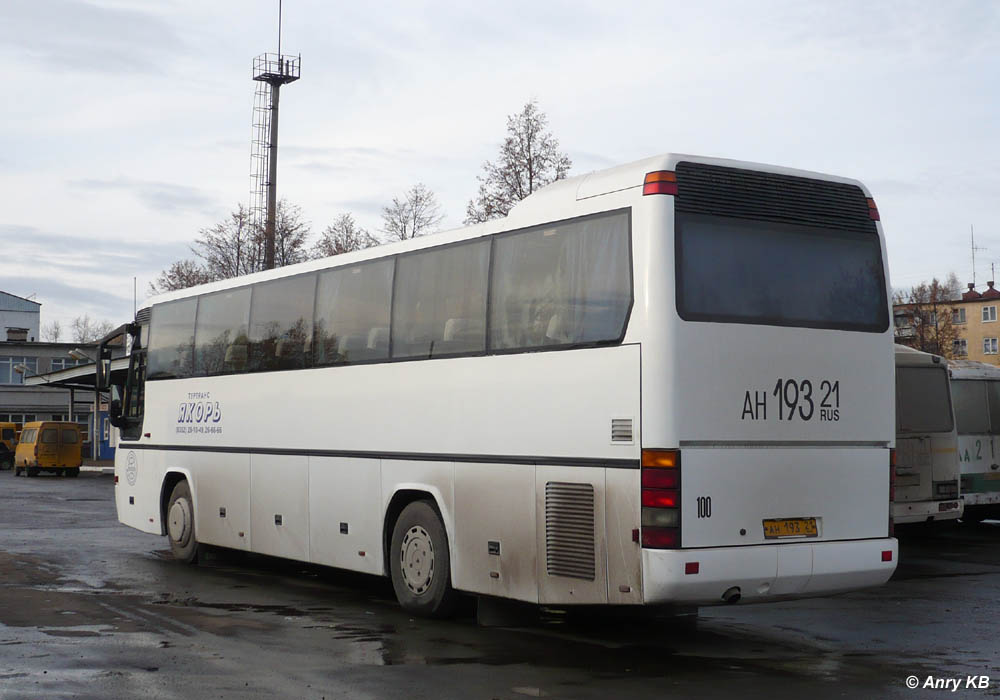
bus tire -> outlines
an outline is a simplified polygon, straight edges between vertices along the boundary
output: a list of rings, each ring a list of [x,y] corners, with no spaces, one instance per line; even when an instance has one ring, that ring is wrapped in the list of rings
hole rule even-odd
[[[22,471],[21,467],[15,467],[14,474],[15,472],[15,476],[20,476]]]
[[[176,484],[171,494],[166,513],[166,528],[168,538],[174,558],[185,563],[193,563],[197,560],[198,544],[194,529],[194,511],[190,488],[186,480],[182,480]]]
[[[415,501],[404,508],[395,523],[389,551],[390,574],[394,590],[401,607],[409,613],[425,617],[445,617],[453,610],[456,598],[450,579],[450,558],[445,528],[435,509],[426,501]]]
[[[79,477],[80,471],[80,467],[74,467],[66,470],[66,476],[73,478]]]
[[[39,467],[25,467],[27,477],[37,477],[39,474]]]

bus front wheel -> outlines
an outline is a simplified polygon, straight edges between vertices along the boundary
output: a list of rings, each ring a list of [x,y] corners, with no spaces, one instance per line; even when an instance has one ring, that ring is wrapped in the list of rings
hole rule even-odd
[[[434,508],[427,501],[416,501],[406,506],[395,523],[390,548],[390,570],[393,587],[403,609],[413,614],[428,617],[445,617],[453,609],[456,595],[451,586],[450,575],[450,558],[445,528]]]
[[[180,481],[174,488],[171,494],[167,510],[167,533],[174,558],[185,563],[192,563],[196,561],[198,550],[198,543],[195,536],[193,502],[187,481]]]

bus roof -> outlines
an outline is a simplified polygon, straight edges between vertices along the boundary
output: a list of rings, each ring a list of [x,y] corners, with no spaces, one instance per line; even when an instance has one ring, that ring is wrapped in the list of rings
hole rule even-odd
[[[894,347],[896,365],[924,365],[939,364],[943,367],[948,367],[950,362],[937,355],[921,351],[899,344],[895,344]]]
[[[1000,379],[1000,367],[991,364],[968,360],[953,360],[949,362],[952,378],[967,379]]]

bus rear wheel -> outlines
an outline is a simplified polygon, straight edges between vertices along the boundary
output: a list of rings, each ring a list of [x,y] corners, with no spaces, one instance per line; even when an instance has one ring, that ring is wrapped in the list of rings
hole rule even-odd
[[[27,477],[37,477],[40,471],[38,467],[25,467]]]
[[[193,502],[187,481],[180,481],[174,488],[171,494],[166,514],[167,522],[167,533],[174,559],[186,563],[192,563],[196,561],[198,552],[198,543],[195,536]]]
[[[80,473],[80,467],[74,467],[66,469],[65,475],[72,478],[78,477]]]
[[[450,580],[450,558],[445,528],[434,508],[426,501],[416,501],[406,506],[395,523],[389,551],[391,580],[398,600],[403,609],[413,614],[428,617],[444,617],[452,612],[457,597]]]

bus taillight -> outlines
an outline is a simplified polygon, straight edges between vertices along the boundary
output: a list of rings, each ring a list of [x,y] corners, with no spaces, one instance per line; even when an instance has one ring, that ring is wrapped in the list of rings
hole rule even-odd
[[[644,179],[643,190],[643,195],[659,194],[676,195],[678,191],[675,171],[654,171],[646,174]]]
[[[641,464],[641,545],[647,548],[680,548],[680,452],[676,450],[643,450]]]
[[[879,221],[880,217],[878,209],[874,199],[870,198],[866,198],[868,206],[870,219],[875,221]]]

